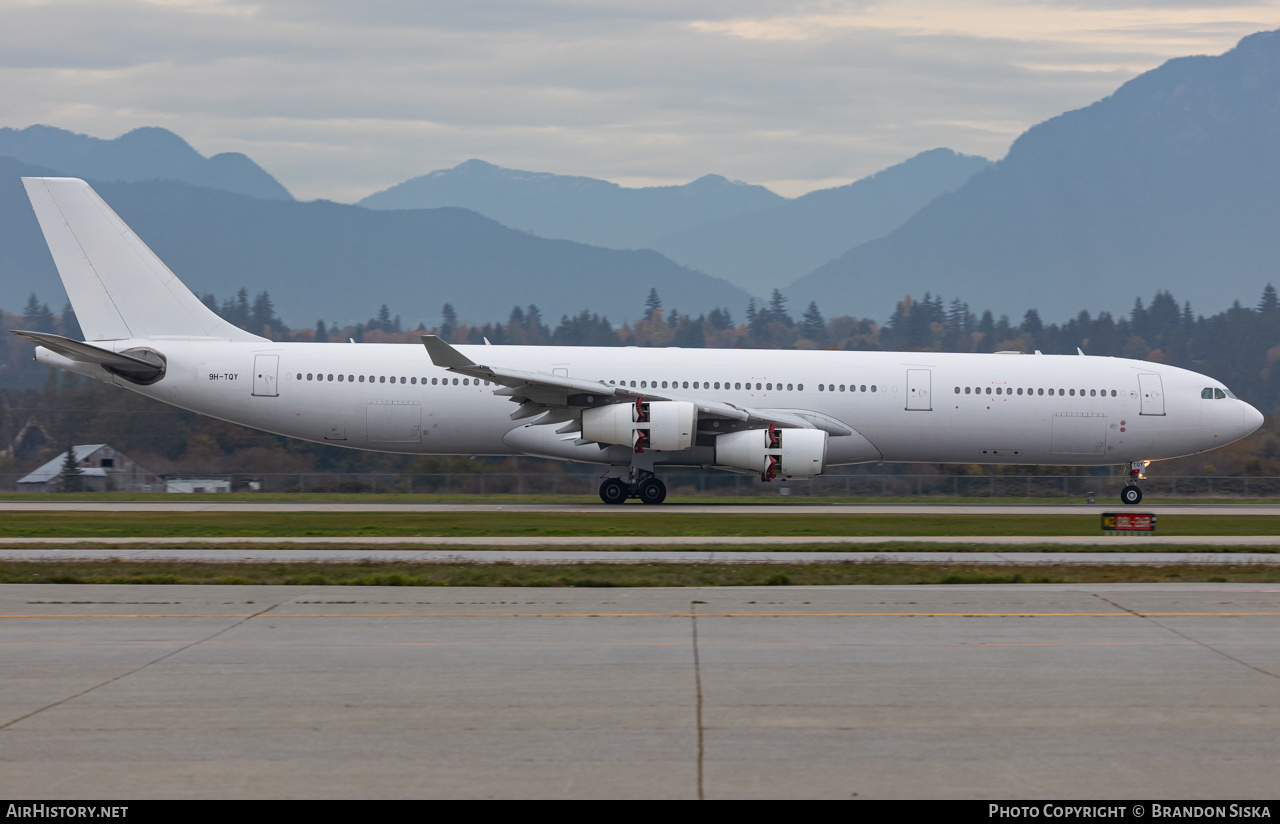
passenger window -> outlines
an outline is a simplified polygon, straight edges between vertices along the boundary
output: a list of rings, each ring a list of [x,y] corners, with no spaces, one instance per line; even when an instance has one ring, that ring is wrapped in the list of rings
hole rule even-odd
[[[1017,390],[1017,394],[1020,395],[1024,394],[1023,393],[1023,389],[1022,388],[1018,388]]]
[[[960,387],[956,386],[954,390],[955,392],[955,394],[960,394]]]
[[[306,379],[309,381],[313,380],[313,373],[307,373]]]
[[[343,382],[344,380],[344,376],[340,374],[338,376],[338,380],[339,382]]]
[[[720,384],[719,382],[715,382],[714,384],[714,388],[718,390],[719,388],[720,390]]]
[[[1043,388],[1041,388],[1037,390],[1037,394],[1040,395],[1044,395],[1045,391]]]
[[[663,389],[668,387],[668,383],[667,381],[663,381],[661,385]]]
[[[452,385],[457,386],[459,383],[459,379],[457,378],[453,378],[452,381]]]
[[[803,384],[797,384],[797,389],[798,391],[802,391],[805,389],[804,388]]]
[[[332,374],[328,374],[327,379],[328,381],[332,382],[334,379],[334,375]]]
[[[964,389],[965,394],[971,394],[971,387],[966,386]]]
[[[819,391],[825,391],[825,385],[821,384],[819,384],[819,388],[818,386]]]
[[[865,385],[860,385],[860,391],[862,392],[866,392],[867,390],[867,386]]]
[[[1092,397],[1096,396],[1096,391],[1094,390],[1090,390],[1090,396]]]
[[[1071,389],[1070,392],[1070,396],[1074,397],[1076,393],[1075,389]]]
[[[741,389],[741,385],[739,382],[735,382],[734,387],[736,389]]]
[[[1111,390],[1110,393],[1111,397],[1116,397],[1117,395],[1117,391],[1115,390]]]
[[[988,395],[992,394],[992,388],[990,387],[986,387],[985,392]]]
[[[871,385],[870,390],[873,394],[874,393],[878,390],[875,384]]]

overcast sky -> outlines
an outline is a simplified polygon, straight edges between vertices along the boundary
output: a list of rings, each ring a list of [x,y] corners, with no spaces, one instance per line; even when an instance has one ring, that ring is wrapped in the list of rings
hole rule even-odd
[[[1132,77],[1178,55],[1222,53],[1250,32],[1280,27],[1280,2],[1061,2],[1050,0],[895,0],[885,3],[836,0],[623,0],[280,0],[0,0],[0,126],[52,125],[109,139],[139,126],[169,127],[205,154],[240,150],[261,164],[299,197],[352,201],[400,181],[474,157],[512,168],[600,177],[628,185],[678,184],[711,172],[759,184],[791,196],[858,178],[938,145],[998,159],[1027,126],[1103,97]]]

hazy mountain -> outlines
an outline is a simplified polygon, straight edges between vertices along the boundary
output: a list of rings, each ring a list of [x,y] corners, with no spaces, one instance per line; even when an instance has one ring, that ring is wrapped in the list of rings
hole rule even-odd
[[[567,176],[505,169],[479,160],[469,160],[451,169],[437,171],[407,181],[363,199],[358,204],[372,209],[405,209],[453,206],[471,209],[508,226],[550,238],[560,238],[612,248],[640,248],[653,238],[714,220],[723,219],[776,205],[786,199],[763,187],[733,181],[711,174],[681,186],[626,188],[610,182],[587,177]]]
[[[617,251],[534,237],[463,209],[378,211],[328,202],[268,201],[167,180],[133,183],[92,183],[97,191],[194,292],[225,299],[244,286],[253,294],[268,289],[280,316],[292,326],[312,326],[318,318],[345,323],[369,319],[384,302],[409,325],[438,318],[443,303],[452,303],[463,321],[505,320],[514,305],[536,304],[549,321],[588,308],[617,322],[640,317],[650,288],[656,288],[667,307],[695,313],[726,305],[739,315],[750,297],[728,283],[684,268],[653,251]],[[57,311],[66,298],[19,177],[62,173],[0,158],[0,307],[19,312],[32,291]]]
[[[991,165],[989,160],[941,148],[928,151],[878,173],[843,186],[816,191],[775,206],[654,239],[649,245],[677,262],[730,281],[759,295],[767,295],[773,288],[782,287],[847,251],[850,247],[887,234],[939,195],[957,189],[975,174]]]
[[[219,189],[269,200],[293,200],[291,194],[267,172],[242,153],[224,153],[205,158],[176,134],[161,128],[139,128],[112,140],[105,140],[48,126],[36,125],[20,130],[0,127],[0,154],[31,164],[62,170],[68,176],[107,181],[177,180],[196,186]]]
[[[1250,35],[1224,56],[1178,58],[1125,84],[1110,97],[1031,128],[1014,143],[1007,157],[954,193],[939,198],[886,237],[863,244],[794,284],[788,291],[794,306],[816,299],[824,310],[885,318],[905,292],[917,297],[928,290],[1002,312],[1017,313],[1034,306],[1048,319],[1076,313],[1083,307],[1127,310],[1136,297],[1166,288],[1204,313],[1219,310],[1237,298],[1251,303],[1267,283],[1280,277],[1280,31]]]

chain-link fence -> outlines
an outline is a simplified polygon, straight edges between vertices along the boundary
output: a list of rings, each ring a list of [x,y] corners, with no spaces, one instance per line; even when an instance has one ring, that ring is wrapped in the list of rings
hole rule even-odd
[[[1117,498],[1127,476],[1040,475],[833,474],[809,480],[762,483],[757,477],[723,472],[672,469],[660,472],[671,496],[812,497],[861,498],[893,497],[948,498],[1009,498],[1054,499],[1085,498],[1091,493],[1100,500]],[[133,492],[393,493],[432,495],[595,495],[603,476],[599,473],[493,473],[413,474],[383,473],[206,473],[171,476],[157,484],[116,489]],[[1140,484],[1147,497],[1280,497],[1280,476],[1198,476],[1180,477],[1153,475]],[[0,491],[23,492],[22,474],[0,475]]]

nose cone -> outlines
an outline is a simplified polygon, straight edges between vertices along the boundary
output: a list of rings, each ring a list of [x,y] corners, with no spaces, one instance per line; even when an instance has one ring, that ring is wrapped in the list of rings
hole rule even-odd
[[[1243,437],[1253,433],[1263,425],[1264,418],[1261,412],[1251,405],[1242,401],[1241,403],[1242,409]]]

